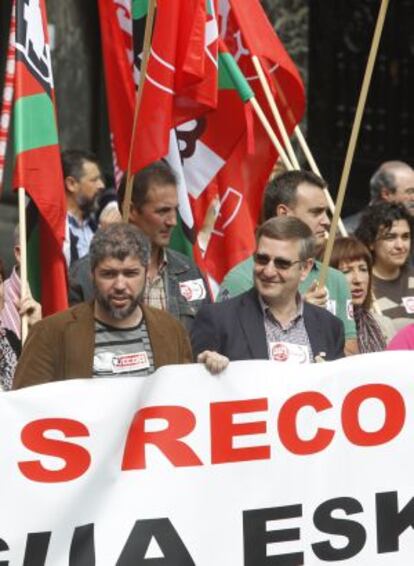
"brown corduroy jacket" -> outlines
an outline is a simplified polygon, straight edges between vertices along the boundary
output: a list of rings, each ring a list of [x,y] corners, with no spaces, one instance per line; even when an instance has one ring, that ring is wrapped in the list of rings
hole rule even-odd
[[[69,309],[46,318],[34,325],[29,335],[18,363],[13,382],[13,389],[54,381],[81,378],[91,378],[93,371],[93,363],[95,335],[93,304],[81,303]],[[154,358],[155,369],[165,365],[191,363],[192,359],[191,347],[187,333],[183,326],[167,312],[149,307],[141,306],[147,327]]]

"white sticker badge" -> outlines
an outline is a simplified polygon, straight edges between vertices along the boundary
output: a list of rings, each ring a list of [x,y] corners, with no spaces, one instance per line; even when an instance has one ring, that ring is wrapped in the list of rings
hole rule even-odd
[[[346,305],[347,319],[350,320],[354,320],[354,307],[352,301],[353,300],[348,299]]]
[[[326,308],[331,314],[336,315],[336,300],[330,299],[328,299],[326,304]]]
[[[294,363],[298,364],[309,363],[310,361],[309,351],[307,346],[294,344],[293,343],[285,342],[278,341],[278,342],[269,342],[270,359],[277,361]]]
[[[206,290],[203,279],[199,278],[200,279],[189,280],[184,282],[180,282],[179,285],[181,295],[189,302],[204,299],[206,296]]]
[[[402,297],[402,301],[405,309],[408,314],[413,314],[414,312],[414,296],[411,296],[407,297]]]
[[[127,372],[138,371],[149,368],[150,365],[146,351],[140,351],[142,352],[128,354],[114,355],[112,359],[112,369],[113,373],[123,373]]]

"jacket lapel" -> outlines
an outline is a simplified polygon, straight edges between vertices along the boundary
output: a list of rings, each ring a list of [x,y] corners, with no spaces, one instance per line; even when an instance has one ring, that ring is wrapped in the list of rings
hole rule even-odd
[[[165,336],[162,325],[159,320],[157,321],[152,312],[143,305],[141,306],[146,324],[152,350],[153,354],[154,364],[155,370],[161,366],[170,364],[173,358],[171,352],[171,337]]]
[[[239,317],[242,329],[246,340],[250,355],[252,359],[268,359],[268,355],[267,341],[265,331],[263,313],[255,289],[252,289],[243,295],[241,299]]]
[[[93,368],[93,359],[95,343],[95,334],[93,308],[91,304],[87,303],[82,303],[72,311],[73,320],[69,321],[65,329],[64,336],[65,343],[63,350],[65,357],[62,363],[63,370],[65,374],[64,378],[87,378],[92,376]]]
[[[307,332],[311,347],[314,358],[322,353],[326,348],[321,340],[322,334],[320,331],[318,322],[315,317],[314,312],[305,301],[303,314],[305,327]]]

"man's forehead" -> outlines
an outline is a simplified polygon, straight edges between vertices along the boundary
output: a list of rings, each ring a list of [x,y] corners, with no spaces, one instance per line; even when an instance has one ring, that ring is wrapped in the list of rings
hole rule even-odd
[[[177,186],[171,183],[165,184],[161,184],[154,182],[150,183],[146,197],[146,202],[159,200],[164,198],[168,195],[170,197],[178,197]]]
[[[407,188],[414,188],[414,170],[408,167],[403,169],[402,168],[397,170],[395,176],[395,180],[396,188],[404,189]]]
[[[257,251],[262,251],[266,250],[266,253],[277,255],[283,252],[291,251],[295,251],[300,245],[299,240],[293,239],[288,239],[284,240],[272,238],[265,236],[261,236],[257,243]]]
[[[102,259],[97,265],[98,268],[106,268],[121,269],[125,267],[141,267],[142,264],[139,258],[136,256],[129,255],[122,259],[120,259],[112,256],[108,256]]]
[[[82,164],[82,176],[84,176],[94,174],[101,174],[100,168],[99,167],[95,162],[87,160],[84,160]]]
[[[297,190],[297,205],[304,204],[308,205],[313,203],[317,205],[321,205],[325,206],[327,202],[323,189],[315,185],[306,182],[302,182],[304,183],[299,184]]]

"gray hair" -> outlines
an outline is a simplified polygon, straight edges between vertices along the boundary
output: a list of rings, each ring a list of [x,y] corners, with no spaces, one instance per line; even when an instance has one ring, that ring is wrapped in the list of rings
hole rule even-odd
[[[304,261],[315,256],[315,240],[311,230],[307,224],[295,217],[291,216],[279,216],[270,219],[263,223],[258,229],[256,233],[256,241],[258,242],[261,237],[266,237],[272,239],[284,241],[289,240],[296,241],[300,241],[299,260]]]
[[[138,258],[144,267],[148,266],[150,255],[150,242],[147,236],[134,225],[122,223],[115,223],[103,228],[98,229],[93,238],[89,249],[91,270],[94,271],[98,264],[108,257],[117,259],[122,261],[128,257],[134,257]]]
[[[372,176],[370,180],[370,189],[371,201],[375,203],[381,200],[381,191],[385,188],[392,194],[396,193],[397,185],[397,175],[400,170],[411,170],[411,167],[407,163],[400,161],[388,161],[381,164],[381,165]]]

